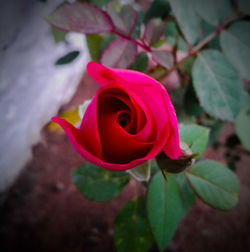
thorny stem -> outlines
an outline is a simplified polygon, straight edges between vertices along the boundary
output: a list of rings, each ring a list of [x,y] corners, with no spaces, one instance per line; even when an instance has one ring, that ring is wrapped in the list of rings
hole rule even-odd
[[[121,37],[130,41],[132,41],[142,48],[146,51],[148,52],[152,52],[151,48],[145,44],[135,39],[130,36],[128,36],[115,29],[111,32],[113,33],[120,37]]]
[[[236,15],[238,16],[234,15],[224,21],[224,23],[220,26],[216,28],[217,29],[202,40],[202,41],[192,48],[191,46],[188,53],[188,54],[178,62],[171,68],[169,70],[167,74],[168,75],[171,73],[184,63],[186,60],[195,55],[205,46],[217,36],[230,24],[234,21],[239,18],[242,18],[242,16]]]
[[[167,71],[167,76],[178,68],[188,59],[193,56],[197,55],[201,49],[205,46],[217,36],[230,24],[234,21],[240,18],[245,17],[241,15],[234,15],[226,19],[222,25],[217,27],[216,30],[203,39],[202,41],[192,48],[191,46],[190,46],[188,54],[178,62],[171,68]],[[142,48],[146,51],[148,52],[152,52],[151,48],[147,45],[146,44],[135,39],[130,36],[124,34],[118,30],[113,28],[112,33],[113,33],[122,38],[132,41]]]

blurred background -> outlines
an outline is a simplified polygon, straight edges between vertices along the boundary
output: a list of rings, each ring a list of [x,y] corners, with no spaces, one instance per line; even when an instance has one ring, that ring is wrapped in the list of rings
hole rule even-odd
[[[90,59],[84,35],[69,32],[64,39],[60,39],[61,34],[52,30],[50,26],[43,18],[64,1],[58,0],[12,0],[0,2],[0,112],[1,116],[0,133],[0,251],[115,251],[113,240],[113,222],[117,213],[121,208],[133,195],[133,179],[120,196],[110,202],[101,204],[89,201],[83,198],[74,186],[70,178],[70,171],[83,163],[82,159],[75,151],[64,134],[49,130],[46,125],[50,122],[50,118],[58,113],[74,109],[86,99],[91,98],[99,87],[85,72],[86,64]],[[232,124],[226,122],[220,132],[217,144],[209,146],[204,156],[226,164],[230,158],[241,182],[240,200],[236,208],[229,212],[221,212],[208,207],[198,200],[195,206],[181,223],[171,243],[166,251],[248,251],[250,247],[250,173],[249,169],[250,159],[249,153],[242,148],[238,139],[235,134]],[[135,2],[141,5],[143,9],[147,9],[153,1],[145,0]],[[139,194],[145,194],[144,187],[139,187]],[[237,163],[233,162],[233,157],[237,158]],[[158,251],[155,246],[150,251]]]

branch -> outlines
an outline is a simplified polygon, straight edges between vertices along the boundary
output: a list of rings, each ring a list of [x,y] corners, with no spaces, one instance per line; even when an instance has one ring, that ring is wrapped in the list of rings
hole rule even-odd
[[[185,62],[186,60],[195,55],[205,46],[217,36],[230,24],[234,21],[238,19],[243,17],[244,16],[236,15],[238,16],[234,15],[226,19],[222,25],[217,27],[215,31],[210,34],[201,41],[194,47],[190,47],[189,51],[187,56],[186,56],[178,62],[168,71],[167,76],[175,70]]]
[[[142,48],[146,51],[148,52],[152,52],[151,48],[145,44],[135,39],[130,36],[128,36],[119,31],[114,29],[113,31],[112,29],[112,33],[113,33],[122,38],[126,39],[130,41],[132,41]]]

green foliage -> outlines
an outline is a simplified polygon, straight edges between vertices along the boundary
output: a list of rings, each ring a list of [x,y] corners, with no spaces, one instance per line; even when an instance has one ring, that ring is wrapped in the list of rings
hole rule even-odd
[[[142,26],[145,13],[142,11],[138,11],[138,21],[132,34],[131,33],[132,38],[136,39],[140,37],[141,33],[141,26]]]
[[[114,40],[116,39],[116,36],[114,34],[110,34],[110,35],[103,39],[103,40],[100,46],[101,54],[107,46]]]
[[[176,25],[175,22],[171,21],[170,21],[166,23],[166,28],[164,34],[164,36],[166,40],[166,42],[173,46],[175,45],[178,37],[179,37],[179,33]]]
[[[207,1],[195,0],[191,0],[193,1],[193,5],[195,8],[195,10],[201,18],[202,18],[207,22],[215,26],[219,24],[233,13],[231,1],[229,0],[211,0]]]
[[[169,21],[166,23],[166,27],[165,32],[164,34],[166,38],[170,37],[174,37],[179,36],[179,33],[175,22],[173,21]]]
[[[194,116],[200,116],[203,112],[203,110],[200,105],[197,98],[193,88],[193,85],[190,84],[187,89],[185,93],[184,100],[184,106],[185,110],[189,115]]]
[[[221,132],[221,130],[224,124],[222,121],[220,121],[212,119],[203,119],[202,124],[210,129],[210,133],[209,137],[208,146],[210,146],[214,144],[217,140]]]
[[[93,5],[87,3],[83,3],[75,2],[71,4],[65,3],[61,5],[53,12],[45,18],[46,21],[56,28],[65,31],[71,31],[88,34],[94,34],[104,32],[110,32],[113,28],[113,24],[109,16],[108,16],[99,8]]]
[[[216,26],[210,25],[212,24],[207,23],[204,21],[202,21],[201,24],[201,34],[199,38],[199,41],[201,41],[207,37],[211,34],[216,30]],[[208,48],[212,49],[221,50],[220,45],[219,36],[216,36],[213,40],[208,43]]]
[[[152,53],[152,57],[154,61],[163,67],[168,69],[172,67],[173,65],[173,58],[172,54],[167,51],[157,50],[159,51],[153,51]]]
[[[138,71],[146,73],[145,72],[147,71],[148,65],[148,57],[146,53],[144,52],[140,53],[139,53],[136,58],[135,62],[133,64],[130,68],[130,69]]]
[[[108,67],[117,68],[126,68],[133,64],[136,58],[137,54],[137,50],[135,42],[126,39],[120,38],[122,39],[117,39],[112,41],[105,49],[102,54],[100,61],[102,64]]]
[[[86,164],[79,167],[74,171],[72,171],[71,177],[76,187],[83,196],[90,200],[98,201],[99,202],[103,202],[108,201],[119,195],[125,185],[129,182],[129,177],[127,173],[121,172],[111,172],[99,167],[89,163]]]
[[[228,168],[217,162],[211,160],[207,160],[201,162],[189,169],[186,174],[191,185],[194,190],[201,199],[206,203],[215,208],[222,210],[229,210],[233,208],[237,204],[238,198],[239,187],[239,183],[236,176]]]
[[[242,13],[250,15],[250,7],[249,0],[237,0],[237,3],[239,11],[243,12]]]
[[[235,122],[235,126],[236,132],[245,148],[250,151],[250,133],[249,129],[250,121],[250,96],[248,95],[246,95],[245,99],[244,104],[237,117]]]
[[[239,72],[243,78],[244,78],[249,81],[250,81],[250,70],[249,72],[250,66],[250,32],[249,34],[250,26],[250,22],[246,21],[240,21],[242,22],[237,22],[231,25],[228,30],[224,30],[221,34],[220,39],[221,46],[223,51],[229,60]]]
[[[159,248],[161,252],[164,250],[169,242],[172,238],[179,222],[183,216],[185,211],[184,206],[181,199],[179,190],[178,185],[173,175],[167,174],[167,180],[165,180],[159,171],[154,177],[151,182],[149,186],[147,198],[147,210],[150,223],[153,234]]]
[[[91,0],[88,2],[90,2],[96,5],[97,6],[102,7],[108,4],[111,0]]]
[[[162,18],[168,15],[168,14],[170,10],[169,6],[167,2],[167,0],[154,0],[152,4],[148,10],[147,11],[144,18],[144,23],[147,23],[150,19],[159,17]]]
[[[198,16],[196,15],[193,4],[190,4],[190,1],[182,0],[169,0],[170,5],[177,21],[181,30],[183,33],[188,43],[193,44],[196,42],[199,36],[200,20]]]
[[[151,177],[153,177],[159,170],[159,168],[155,160],[152,160],[151,165]]]
[[[149,45],[153,45],[154,44],[158,41],[163,34],[165,30],[165,24],[161,19],[157,18],[153,19],[151,19],[147,24],[145,28],[144,34],[143,37],[144,41]]]
[[[62,57],[57,60],[55,64],[57,65],[61,65],[68,64],[72,62],[77,58],[80,53],[79,51],[73,51],[69,53]]]
[[[209,129],[198,125],[187,125],[180,127],[179,131],[180,137],[189,147],[192,151],[193,153],[197,153],[201,154],[198,156],[200,157],[203,155],[207,145],[209,137]]]
[[[94,61],[98,61],[100,57],[100,48],[103,41],[103,37],[98,34],[87,34],[86,36],[87,44],[91,58]]]
[[[182,156],[177,160],[170,159],[162,151],[152,160],[125,172],[111,172],[91,164],[84,165],[72,172],[72,179],[76,187],[87,199],[102,202],[110,200],[119,195],[128,182],[131,175],[148,189],[146,207],[142,198],[136,198],[128,202],[118,214],[115,220],[115,245],[118,252],[134,251],[141,252],[148,251],[155,240],[160,250],[164,250],[173,236],[181,219],[186,215],[195,202],[195,194],[210,206],[223,210],[228,210],[235,206],[238,199],[239,183],[235,175],[226,167],[212,160],[202,161],[196,164],[193,153],[199,153],[196,158],[201,158],[206,149],[207,145],[215,142],[223,125],[223,121],[235,122],[236,131],[244,147],[250,151],[250,136],[247,129],[250,124],[250,95],[246,96],[246,100],[242,107],[244,89],[250,79],[250,21],[242,14],[249,14],[249,7],[244,0],[238,0],[233,3],[237,10],[233,13],[232,0],[211,1],[189,0],[154,0],[151,6],[146,12],[134,10],[132,6],[108,0],[88,0],[83,3],[63,4],[45,19],[60,31],[54,31],[56,41],[60,41],[64,38],[65,32],[72,31],[86,34],[87,43],[92,60],[101,62],[103,65],[114,68],[128,68],[149,74],[164,84],[173,82],[178,87],[169,92],[180,122],[197,123],[204,126],[194,124],[181,126],[179,130],[181,142]],[[80,52],[74,51],[58,60],[56,64],[65,64],[74,60]],[[81,118],[89,102],[79,108]],[[74,110],[70,115],[77,115]],[[231,161],[235,162],[235,155]]]
[[[184,173],[180,173],[175,175],[174,176],[176,181],[178,185],[182,206],[182,210],[183,216],[184,218],[186,216],[188,212],[194,204],[195,202],[195,195],[187,180],[186,175],[185,177]]]
[[[107,6],[107,11],[108,13],[111,17],[113,21],[113,22],[118,29],[126,34],[130,34],[134,29],[137,24],[138,20],[138,15],[136,11],[129,5],[125,5],[121,6],[118,2],[112,1],[114,2],[110,2]]]
[[[117,252],[147,252],[152,245],[153,240],[146,216],[145,201],[139,197],[128,202],[122,209],[118,214],[115,220],[115,231],[114,236]]]
[[[240,109],[243,91],[241,82],[238,74],[231,64],[227,60],[219,51],[213,50],[206,50],[199,54],[194,64],[192,73],[194,86],[195,90],[201,105],[210,115],[220,119],[229,121],[233,121],[237,115]]]

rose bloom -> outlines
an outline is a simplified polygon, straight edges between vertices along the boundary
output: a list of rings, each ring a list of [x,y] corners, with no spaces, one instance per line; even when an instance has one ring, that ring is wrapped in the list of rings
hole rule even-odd
[[[84,115],[79,129],[75,127],[65,120],[57,117],[51,119],[62,127],[76,151],[87,160],[99,166],[112,171],[122,171],[130,169],[147,161],[154,158],[158,153],[163,152],[171,159],[178,159],[181,154],[179,143],[179,138],[177,121],[175,111],[167,92],[159,82],[144,74],[133,70],[113,69],[108,68],[96,62],[90,62],[87,66],[87,71],[92,78],[102,86],[93,98]]]

